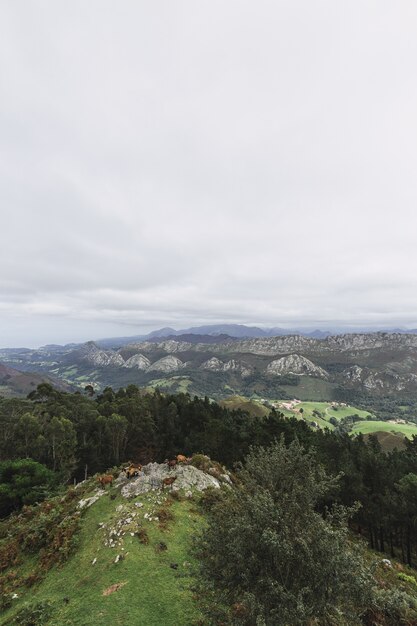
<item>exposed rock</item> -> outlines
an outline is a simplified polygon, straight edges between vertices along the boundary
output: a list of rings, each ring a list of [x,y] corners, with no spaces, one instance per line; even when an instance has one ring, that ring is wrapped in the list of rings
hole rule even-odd
[[[88,508],[92,505],[102,496],[106,493],[104,490],[97,490],[95,494],[95,495],[92,496],[84,499],[81,499],[78,503],[77,508],[79,509]]]
[[[181,360],[176,357],[172,355],[167,356],[162,358],[155,362],[149,367],[147,371],[160,371],[165,373],[169,373],[183,368],[185,365]]]
[[[252,368],[238,360],[232,359],[225,363],[216,357],[213,357],[203,363],[200,367],[202,369],[219,372],[224,371],[234,371],[240,373],[242,377],[249,376],[252,372]]]
[[[225,371],[234,371],[239,372],[242,376],[243,377],[249,376],[252,372],[252,370],[253,369],[239,361],[232,359],[225,363],[223,369]]]
[[[212,357],[203,363],[200,367],[202,369],[214,371],[219,372],[219,371],[223,371],[224,366],[224,362],[219,359],[216,357]]]
[[[94,342],[90,341],[82,346],[81,351],[83,360],[84,360],[97,366],[123,366],[125,362],[123,358],[120,354],[113,351],[112,350],[106,351],[99,349]]]
[[[356,385],[361,385],[366,389],[374,392],[382,391],[386,392],[395,390],[396,391],[410,390],[415,389],[417,382],[417,375],[412,373],[408,374],[404,373],[396,373],[392,363],[380,370],[372,370],[369,368],[362,368],[357,365],[348,368],[342,372],[342,377],[345,382],[351,383]],[[407,368],[405,364],[404,368],[397,367],[399,370]]]
[[[323,369],[308,359],[297,354],[293,354],[273,361],[267,366],[266,372],[269,374],[278,375],[288,374],[305,375],[326,379],[328,378],[328,373]]]
[[[174,491],[181,489],[189,490],[193,488],[198,491],[202,491],[209,487],[219,488],[220,484],[219,480],[212,476],[190,465],[178,465],[173,469],[168,468],[167,464],[150,463],[143,467],[143,475],[124,484],[121,489],[121,493],[125,498],[134,497],[147,492],[157,489],[161,489],[163,478],[176,477],[175,481],[170,488]]]
[[[124,363],[124,367],[131,368],[135,368],[141,370],[146,370],[150,367],[151,361],[146,357],[140,353],[132,356]]]
[[[229,475],[227,474],[221,474],[220,476],[220,480],[225,483],[231,486],[233,485],[232,480],[231,480]]]
[[[351,333],[330,336],[320,339],[296,335],[288,335],[228,341],[210,346],[210,351],[220,354],[235,353],[249,353],[261,355],[273,355],[293,353],[314,354],[325,354],[333,352],[342,352],[356,351],[361,354],[370,351],[382,349],[392,351],[408,349],[417,349],[417,335],[411,334],[378,332],[374,333]],[[139,350],[150,351],[164,350],[170,353],[191,350],[199,352],[207,351],[207,344],[201,343],[196,344],[177,341],[163,341],[159,342],[145,342],[133,345]]]
[[[163,340],[159,342],[146,341],[138,343],[130,344],[125,347],[137,349],[140,351],[150,352],[161,351],[161,350],[170,353],[183,352],[191,349],[195,344],[187,342],[182,341],[170,340]]]
[[[353,365],[352,367],[348,368],[342,372],[342,376],[346,379],[353,382],[361,382],[362,376],[364,371],[361,367],[357,365]]]

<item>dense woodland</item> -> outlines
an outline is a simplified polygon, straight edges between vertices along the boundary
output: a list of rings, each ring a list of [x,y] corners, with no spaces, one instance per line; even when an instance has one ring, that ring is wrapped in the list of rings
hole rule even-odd
[[[95,398],[89,388],[84,394],[60,392],[43,383],[26,400],[0,399],[0,515],[6,515],[23,504],[41,496],[39,484],[47,482],[52,487],[57,482],[64,483],[83,478],[130,460],[139,462],[160,461],[178,454],[204,453],[235,470],[253,446],[266,446],[282,435],[288,445],[296,438],[306,450],[314,448],[319,462],[323,464],[329,475],[340,475],[337,490],[327,496],[326,504],[340,503],[349,506],[359,501],[362,505],[353,520],[355,530],[365,536],[373,548],[396,556],[411,564],[417,561],[417,440],[408,442],[405,450],[386,453],[380,447],[376,439],[371,437],[368,443],[360,436],[353,438],[346,434],[312,430],[304,421],[285,418],[273,409],[266,418],[254,418],[240,410],[230,411],[205,398],[191,397],[187,394],[167,395],[159,393],[145,393],[134,385],[117,391],[107,388]],[[7,485],[13,482],[13,475],[28,473],[33,477],[19,480],[24,491],[8,490]],[[30,459],[42,465],[31,464],[22,459]]]

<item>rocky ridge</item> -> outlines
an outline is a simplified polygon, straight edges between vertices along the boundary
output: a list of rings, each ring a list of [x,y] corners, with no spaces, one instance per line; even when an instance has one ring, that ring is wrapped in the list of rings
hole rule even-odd
[[[186,366],[180,359],[172,355],[167,356],[163,357],[155,362],[147,368],[147,371],[158,371],[168,373],[181,369]]]
[[[342,371],[342,377],[347,384],[360,385],[370,391],[390,391],[394,390],[398,392],[405,391],[411,391],[417,386],[417,375],[413,373],[396,373],[386,367],[379,371],[368,368],[355,365]]]
[[[412,349],[417,349],[417,335],[410,334],[377,332],[371,333],[345,334],[330,336],[320,339],[316,339],[298,335],[290,335],[262,338],[246,339],[210,345],[210,351],[217,353],[248,353],[268,356],[273,355],[293,353],[325,354],[333,352],[341,353],[352,351],[371,351],[380,349],[394,351]],[[194,344],[172,340],[157,342],[145,342],[133,344],[129,347],[139,350],[148,351],[164,350],[173,353],[192,350],[199,352],[207,350],[207,344],[198,343]]]
[[[266,367],[266,373],[274,375],[292,374],[302,376],[308,375],[313,377],[327,379],[329,378],[328,374],[325,370],[306,358],[297,354],[292,354],[273,361]]]
[[[224,372],[231,371],[239,373],[243,378],[248,376],[253,372],[253,368],[246,364],[240,361],[233,359],[226,362],[222,361],[216,357],[212,357],[212,358],[204,362],[199,368],[203,369],[216,372]]]
[[[80,350],[82,357],[82,359],[92,364],[99,366],[124,366],[125,362],[122,356],[118,353],[108,349],[107,351],[99,349],[94,342],[90,341],[83,345]]]
[[[141,353],[139,353],[134,355],[128,359],[124,363],[124,367],[129,368],[135,368],[141,370],[147,370],[151,365],[151,361]]]

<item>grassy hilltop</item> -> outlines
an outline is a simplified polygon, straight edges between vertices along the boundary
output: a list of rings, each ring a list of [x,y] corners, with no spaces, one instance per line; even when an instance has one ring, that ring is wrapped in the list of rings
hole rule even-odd
[[[36,517],[26,518],[21,514],[17,522],[3,521],[1,525],[0,555],[10,543],[10,532],[19,531],[23,536],[19,538],[21,544],[14,564],[3,570],[2,578],[10,578],[2,598],[16,596],[0,618],[0,625],[43,624],[85,626],[94,623],[103,626],[134,624],[138,626],[185,625],[197,624],[201,616],[193,597],[193,559],[190,553],[191,538],[204,522],[193,498],[186,498],[158,490],[127,500],[120,495],[120,489],[113,487],[88,508],[78,510],[78,501],[92,496],[97,492],[95,480],[90,480],[78,490],[68,492],[70,504],[61,503],[61,498],[38,505]],[[48,550],[64,550],[53,529],[54,511],[65,506],[64,517],[75,519],[79,530],[68,540],[72,547],[68,560],[54,564],[48,572]],[[44,548],[34,554],[24,537],[37,532],[48,534]],[[117,532],[114,548],[110,542],[112,531]],[[39,614],[39,621],[29,621],[32,614]]]
[[[173,492],[159,488],[129,499],[122,497],[119,485],[110,487],[95,501],[88,500],[99,494],[96,480],[90,479],[60,496],[46,501],[34,507],[26,507],[19,515],[4,519],[0,525],[0,580],[2,595],[1,626],[88,626],[95,623],[104,626],[132,624],[136,626],[199,626],[210,623],[200,610],[198,597],[195,593],[195,562],[192,551],[192,537],[206,526],[204,510],[200,505],[201,493]],[[414,570],[393,560],[389,568],[383,563],[381,554],[368,549],[365,553],[367,565],[373,573],[375,587],[417,599],[417,584]],[[373,610],[369,614],[376,618],[375,624],[392,624]],[[344,617],[337,626],[351,626]],[[409,625],[417,623],[411,619],[403,622]]]

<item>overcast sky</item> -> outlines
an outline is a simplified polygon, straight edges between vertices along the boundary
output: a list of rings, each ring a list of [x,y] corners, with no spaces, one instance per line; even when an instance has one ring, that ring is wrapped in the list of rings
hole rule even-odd
[[[344,325],[417,327],[417,3],[413,0],[250,0],[110,0],[3,0],[0,5],[0,205],[1,209],[0,346],[32,346],[146,332],[167,324],[179,328],[202,323],[233,322],[270,326],[327,328]]]

